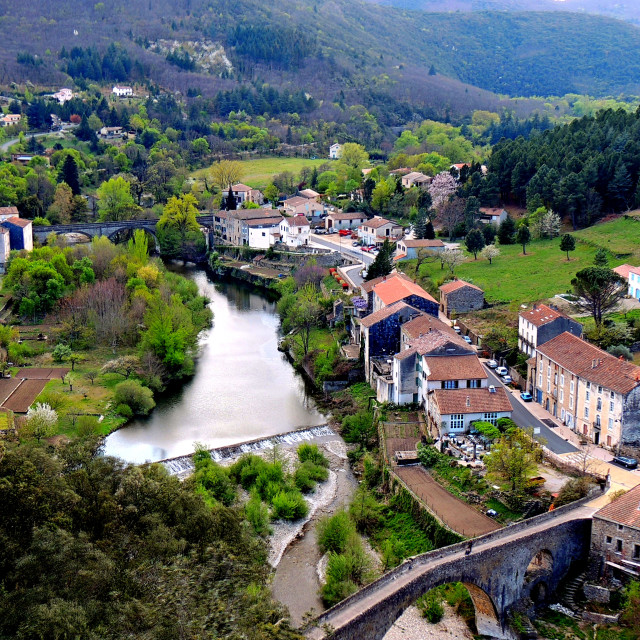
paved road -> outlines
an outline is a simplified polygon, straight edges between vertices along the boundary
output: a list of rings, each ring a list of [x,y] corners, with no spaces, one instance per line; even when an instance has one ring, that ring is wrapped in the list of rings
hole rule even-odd
[[[513,409],[512,419],[521,427],[532,427],[540,430],[539,435],[535,435],[534,438],[539,439],[544,439],[548,448],[553,452],[557,454],[564,454],[578,451],[578,449],[557,434],[554,430],[543,423],[527,409],[525,405],[515,398],[511,390],[507,387],[507,392],[509,396]],[[504,386],[499,378],[492,370],[487,367],[489,375],[489,384],[500,385]]]
[[[8,151],[10,147],[19,142],[19,138],[14,138],[3,143],[0,147],[0,152],[4,153]],[[36,134],[26,133],[26,138],[36,137],[36,138],[53,135],[58,132],[47,131],[49,132],[35,133]],[[75,128],[76,125],[70,125],[62,128],[61,131],[65,131],[70,129]]]
[[[351,245],[352,241],[350,238],[343,240],[342,245],[338,242],[334,242],[320,235],[312,234],[311,240],[314,244],[340,252],[365,264],[367,266],[373,262],[375,258],[372,254],[362,251],[358,248],[355,248]]]

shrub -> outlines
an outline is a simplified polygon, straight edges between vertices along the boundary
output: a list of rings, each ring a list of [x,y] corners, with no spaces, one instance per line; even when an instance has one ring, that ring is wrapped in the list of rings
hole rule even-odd
[[[420,461],[424,466],[428,468],[432,467],[437,464],[442,457],[443,454],[439,453],[435,447],[418,445],[418,454]]]
[[[290,490],[286,491],[282,491],[275,495],[272,501],[273,512],[272,510],[273,517],[277,519],[296,520],[306,516],[308,512],[308,506],[301,493],[297,491]]]
[[[308,493],[314,490],[316,483],[316,481],[310,476],[309,471],[305,465],[301,465],[301,466],[297,468],[294,474],[294,483],[297,488],[304,493]]]
[[[63,362],[68,360],[72,353],[72,348],[65,344],[61,343],[57,344],[52,353],[53,360],[58,363]]]
[[[233,485],[226,470],[209,457],[205,457],[201,452],[195,464],[196,471],[194,475],[196,484],[200,492],[206,492],[208,496],[229,507],[234,501],[236,497],[236,493]]]
[[[370,579],[370,560],[364,549],[361,541],[357,534],[352,534],[343,553],[330,553],[327,569],[327,581],[321,591],[322,598],[327,606],[331,606],[343,599],[355,591],[357,587],[366,584]]]
[[[76,423],[76,428],[79,435],[83,437],[94,435],[99,432],[99,425],[98,418],[94,416],[79,416]]]
[[[153,399],[153,393],[150,388],[142,386],[138,381],[132,380],[126,380],[116,385],[115,390],[114,401],[116,405],[124,404],[128,405],[135,415],[147,415],[155,406],[155,402]]]
[[[593,479],[587,476],[576,478],[572,478],[565,483],[560,490],[557,497],[554,501],[554,506],[559,507],[587,496],[594,483]]]
[[[328,468],[330,466],[329,461],[323,453],[321,452],[316,444],[309,444],[305,443],[298,446],[297,452],[299,460],[303,463],[307,461],[310,461],[317,465],[323,466]]]
[[[416,601],[416,605],[419,609],[423,617],[427,619],[430,623],[434,624],[440,621],[444,615],[444,609],[439,591],[430,591]]]
[[[340,510],[332,516],[325,517],[319,520],[316,528],[318,543],[322,552],[328,552],[342,553],[346,549],[348,541],[356,532],[354,523],[349,515],[346,511]]]
[[[358,591],[358,586],[351,581],[347,580],[339,582],[332,581],[328,582],[321,588],[321,596],[325,606],[330,607],[336,604],[357,591]]]
[[[278,491],[284,483],[284,474],[281,463],[277,462],[270,464],[263,461],[263,465],[258,474],[255,480],[254,486],[262,498],[270,500]]]
[[[380,483],[382,476],[382,471],[377,461],[368,452],[363,458],[363,479],[365,484],[368,488],[372,488],[376,486]]]
[[[373,415],[367,411],[361,411],[355,414],[345,417],[342,422],[343,436],[346,442],[358,444],[364,448],[370,448],[376,444],[377,438],[377,430],[373,423]]]
[[[253,528],[257,535],[266,536],[270,534],[269,519],[269,514],[267,506],[262,502],[258,494],[253,492],[250,499],[245,505],[245,514],[247,519],[253,527]]]
[[[133,417],[133,412],[131,408],[126,404],[121,403],[116,408],[116,413],[124,418],[129,419]]]

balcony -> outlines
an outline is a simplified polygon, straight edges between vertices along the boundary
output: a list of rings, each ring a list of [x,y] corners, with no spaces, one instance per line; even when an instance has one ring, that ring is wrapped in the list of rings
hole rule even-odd
[[[593,421],[592,424],[592,429],[597,430],[601,430],[602,428],[602,424],[595,421]]]

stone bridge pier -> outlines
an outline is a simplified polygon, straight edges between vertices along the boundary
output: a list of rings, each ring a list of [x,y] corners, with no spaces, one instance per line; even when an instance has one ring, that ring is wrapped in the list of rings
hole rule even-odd
[[[509,611],[523,599],[530,598],[534,604],[542,604],[553,594],[573,563],[586,561],[588,557],[591,526],[590,513],[576,513],[575,517],[555,519],[553,512],[492,533],[476,540],[469,555],[464,554],[469,544],[465,542],[412,558],[320,616],[306,632],[307,637],[317,640],[330,637],[334,640],[381,640],[398,617],[421,596],[437,586],[461,581],[468,590],[474,604],[478,634],[492,638],[510,640],[514,637],[508,626]]]

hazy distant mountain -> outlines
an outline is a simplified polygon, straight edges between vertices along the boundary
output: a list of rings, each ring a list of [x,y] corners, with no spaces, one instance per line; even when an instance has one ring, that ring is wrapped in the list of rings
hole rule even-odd
[[[640,2],[633,0],[618,1],[612,0],[368,0],[374,3],[408,9],[428,11],[433,12],[454,11],[565,11],[610,16],[640,24]]]

